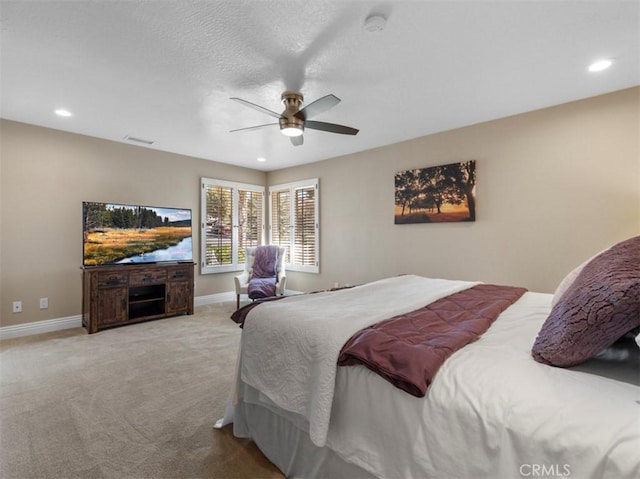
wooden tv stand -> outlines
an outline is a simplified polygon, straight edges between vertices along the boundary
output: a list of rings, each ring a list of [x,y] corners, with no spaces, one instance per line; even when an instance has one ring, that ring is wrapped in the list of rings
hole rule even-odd
[[[183,314],[193,314],[194,296],[194,263],[154,263],[144,265],[98,266],[83,268],[83,293],[82,324],[90,334],[107,328]]]

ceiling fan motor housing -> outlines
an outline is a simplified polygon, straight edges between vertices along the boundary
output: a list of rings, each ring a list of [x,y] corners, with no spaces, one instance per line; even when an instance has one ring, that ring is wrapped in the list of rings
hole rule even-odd
[[[303,102],[303,97],[300,93],[287,91],[281,95],[281,99],[285,107],[285,108],[279,120],[280,129],[293,128],[303,130],[304,128],[304,120],[295,116],[299,112]]]

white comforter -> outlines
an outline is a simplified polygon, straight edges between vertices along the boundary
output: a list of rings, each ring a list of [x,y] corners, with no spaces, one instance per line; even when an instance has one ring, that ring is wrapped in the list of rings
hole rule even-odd
[[[323,346],[310,345],[305,334],[301,343],[287,344],[287,337],[298,341],[297,334],[288,332],[283,316],[291,303],[299,318],[295,321],[310,322],[317,338],[337,327],[334,309],[317,295],[308,295],[261,306],[247,323],[254,339],[243,343],[244,355],[253,347],[251,365],[243,364],[243,381],[239,383],[243,404],[255,404],[274,412],[286,422],[307,432],[316,420],[316,440],[326,438],[325,448],[303,447],[297,442],[285,443],[296,436],[295,431],[286,430],[270,459],[288,474],[297,477],[317,477],[313,469],[325,460],[328,448],[346,463],[354,464],[378,478],[494,478],[541,477],[635,479],[640,477],[640,386],[589,373],[605,369],[591,361],[578,368],[564,369],[536,363],[531,356],[531,347],[550,310],[552,294],[527,293],[503,313],[482,337],[453,354],[442,366],[424,398],[416,398],[395,387],[363,366],[339,367],[330,388],[315,388],[322,370],[317,363],[300,359],[302,354],[335,364],[338,352],[329,353]],[[351,314],[340,322],[360,321],[367,304],[379,317],[397,314],[378,311],[398,302],[408,310],[422,306],[409,297],[415,294],[414,288],[400,287],[393,299],[383,293],[397,288],[398,278],[364,287],[366,301],[357,289],[340,292]],[[409,277],[410,283],[436,289],[438,297],[446,289],[466,288],[472,284]],[[244,411],[239,418],[243,437],[251,437],[251,431],[261,431],[261,438],[273,442],[272,421],[248,426]],[[626,379],[638,376],[638,362],[626,361],[614,370],[630,372]],[[312,416],[313,408],[322,403],[324,411],[321,417]],[[328,412],[331,417],[328,433],[322,428]],[[268,335],[261,346],[256,334]],[[256,389],[242,383],[249,379]],[[333,405],[325,403],[333,395]],[[271,309],[268,318],[261,314]],[[310,394],[304,385],[313,386]]]
[[[523,297],[506,310],[480,339],[453,354],[440,369],[424,398],[416,398],[390,385],[383,379],[362,366],[340,367],[337,378],[335,399],[327,445],[347,462],[354,463],[380,478],[495,478],[541,477],[634,479],[640,477],[640,387],[594,374],[539,364],[531,358],[531,348],[539,330],[549,313],[552,294],[526,293]],[[621,364],[620,368],[637,369],[637,365]]]
[[[264,304],[250,312],[245,321],[241,347],[243,352],[240,372],[242,381],[260,391],[279,407],[302,418],[301,427],[307,429],[314,444],[322,447],[326,443],[335,385],[337,361],[342,346],[357,331],[390,317],[415,310],[436,300],[471,287],[478,283],[435,279],[409,275],[390,278],[335,292],[301,296]],[[326,300],[327,293],[331,295],[331,301]]]

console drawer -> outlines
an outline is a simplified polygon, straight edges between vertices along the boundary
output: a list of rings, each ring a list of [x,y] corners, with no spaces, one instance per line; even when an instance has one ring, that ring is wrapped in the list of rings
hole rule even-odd
[[[168,281],[175,281],[186,280],[191,279],[193,267],[185,267],[183,268],[177,268],[169,270],[168,275]]]
[[[128,283],[128,274],[124,273],[112,272],[105,272],[103,273],[99,273],[97,276],[98,287],[100,288],[122,286],[126,286]]]
[[[147,269],[147,270],[136,272],[130,272],[129,283],[132,286],[142,285],[157,284],[166,282],[167,276],[166,270],[162,269]]]

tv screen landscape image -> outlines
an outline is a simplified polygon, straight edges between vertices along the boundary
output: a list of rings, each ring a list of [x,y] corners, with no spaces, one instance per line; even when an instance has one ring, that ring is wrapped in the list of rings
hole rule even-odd
[[[134,263],[176,262],[193,261],[192,235],[192,218],[191,209],[169,208],[94,202],[83,202],[83,266],[91,266]]]

